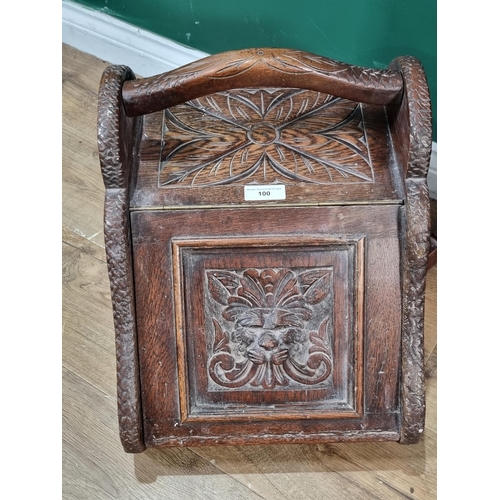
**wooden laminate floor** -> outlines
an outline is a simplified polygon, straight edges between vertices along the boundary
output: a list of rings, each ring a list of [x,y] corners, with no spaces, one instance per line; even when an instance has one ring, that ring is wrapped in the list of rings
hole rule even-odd
[[[118,437],[113,323],[102,230],[104,188],[100,176],[96,138],[97,93],[100,77],[107,63],[63,45],[63,225],[62,229],[63,271],[63,499],[212,499],[223,500],[242,499],[297,500],[320,499],[435,499],[436,493],[436,267],[429,274],[426,303],[425,336],[427,405],[426,430],[419,445],[405,446],[394,443],[377,443],[232,447],[227,446],[156,450],[149,450],[136,456],[123,453]]]

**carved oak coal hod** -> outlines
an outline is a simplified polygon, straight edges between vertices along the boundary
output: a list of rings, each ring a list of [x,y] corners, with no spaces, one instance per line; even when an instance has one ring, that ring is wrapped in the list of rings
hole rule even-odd
[[[112,65],[103,74],[99,97],[99,152],[106,191],[105,235],[115,321],[118,371],[119,422],[123,447],[130,453],[149,447],[211,444],[286,443],[386,440],[416,443],[424,427],[423,324],[424,293],[429,237],[429,212],[426,179],[431,149],[431,112],[425,75],[418,61],[408,56],[394,60],[387,71],[359,68],[296,50],[260,49],[221,53],[156,77],[136,80],[130,68]]]

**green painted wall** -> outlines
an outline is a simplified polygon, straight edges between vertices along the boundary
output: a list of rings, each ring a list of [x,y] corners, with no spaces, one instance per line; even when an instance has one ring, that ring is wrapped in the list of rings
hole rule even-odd
[[[437,24],[436,20],[437,0],[161,0],[79,0],[77,2],[142,28],[211,54],[224,51],[250,47],[285,47],[309,51],[348,63],[379,68],[385,67],[395,57],[401,55],[412,55],[420,59],[427,73],[434,111],[436,107],[436,95],[437,61],[436,52]],[[434,140],[436,140],[436,117],[434,112]]]

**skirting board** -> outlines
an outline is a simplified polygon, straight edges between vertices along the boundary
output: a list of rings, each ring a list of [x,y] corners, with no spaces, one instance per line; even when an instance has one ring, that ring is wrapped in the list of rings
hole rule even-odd
[[[97,11],[85,8],[78,4],[62,1],[62,42],[101,59],[112,64],[124,64],[132,68],[138,76],[146,77],[166,72],[204,57],[209,54],[183,45],[139,28]],[[428,178],[429,191],[432,198],[437,200],[437,143],[433,143],[431,161]]]
[[[112,64],[124,64],[133,69],[137,76],[146,77],[172,70],[176,68],[209,55],[139,28],[97,11],[88,9],[74,3],[62,1],[62,42],[79,50],[95,56]]]

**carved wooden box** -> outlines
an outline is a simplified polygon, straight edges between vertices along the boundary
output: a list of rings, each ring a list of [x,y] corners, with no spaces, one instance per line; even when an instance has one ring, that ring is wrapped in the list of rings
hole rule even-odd
[[[409,57],[395,59],[387,71],[359,68],[303,52],[278,49],[258,49],[223,53],[155,77],[137,80],[129,68],[114,65],[104,72],[99,95],[99,150],[106,191],[105,232],[117,340],[119,422],[124,450],[137,453],[148,447],[194,445],[388,440],[416,443],[424,427],[423,346],[423,306],[429,235],[429,215],[426,179],[431,147],[431,119],[427,83],[419,61]]]

